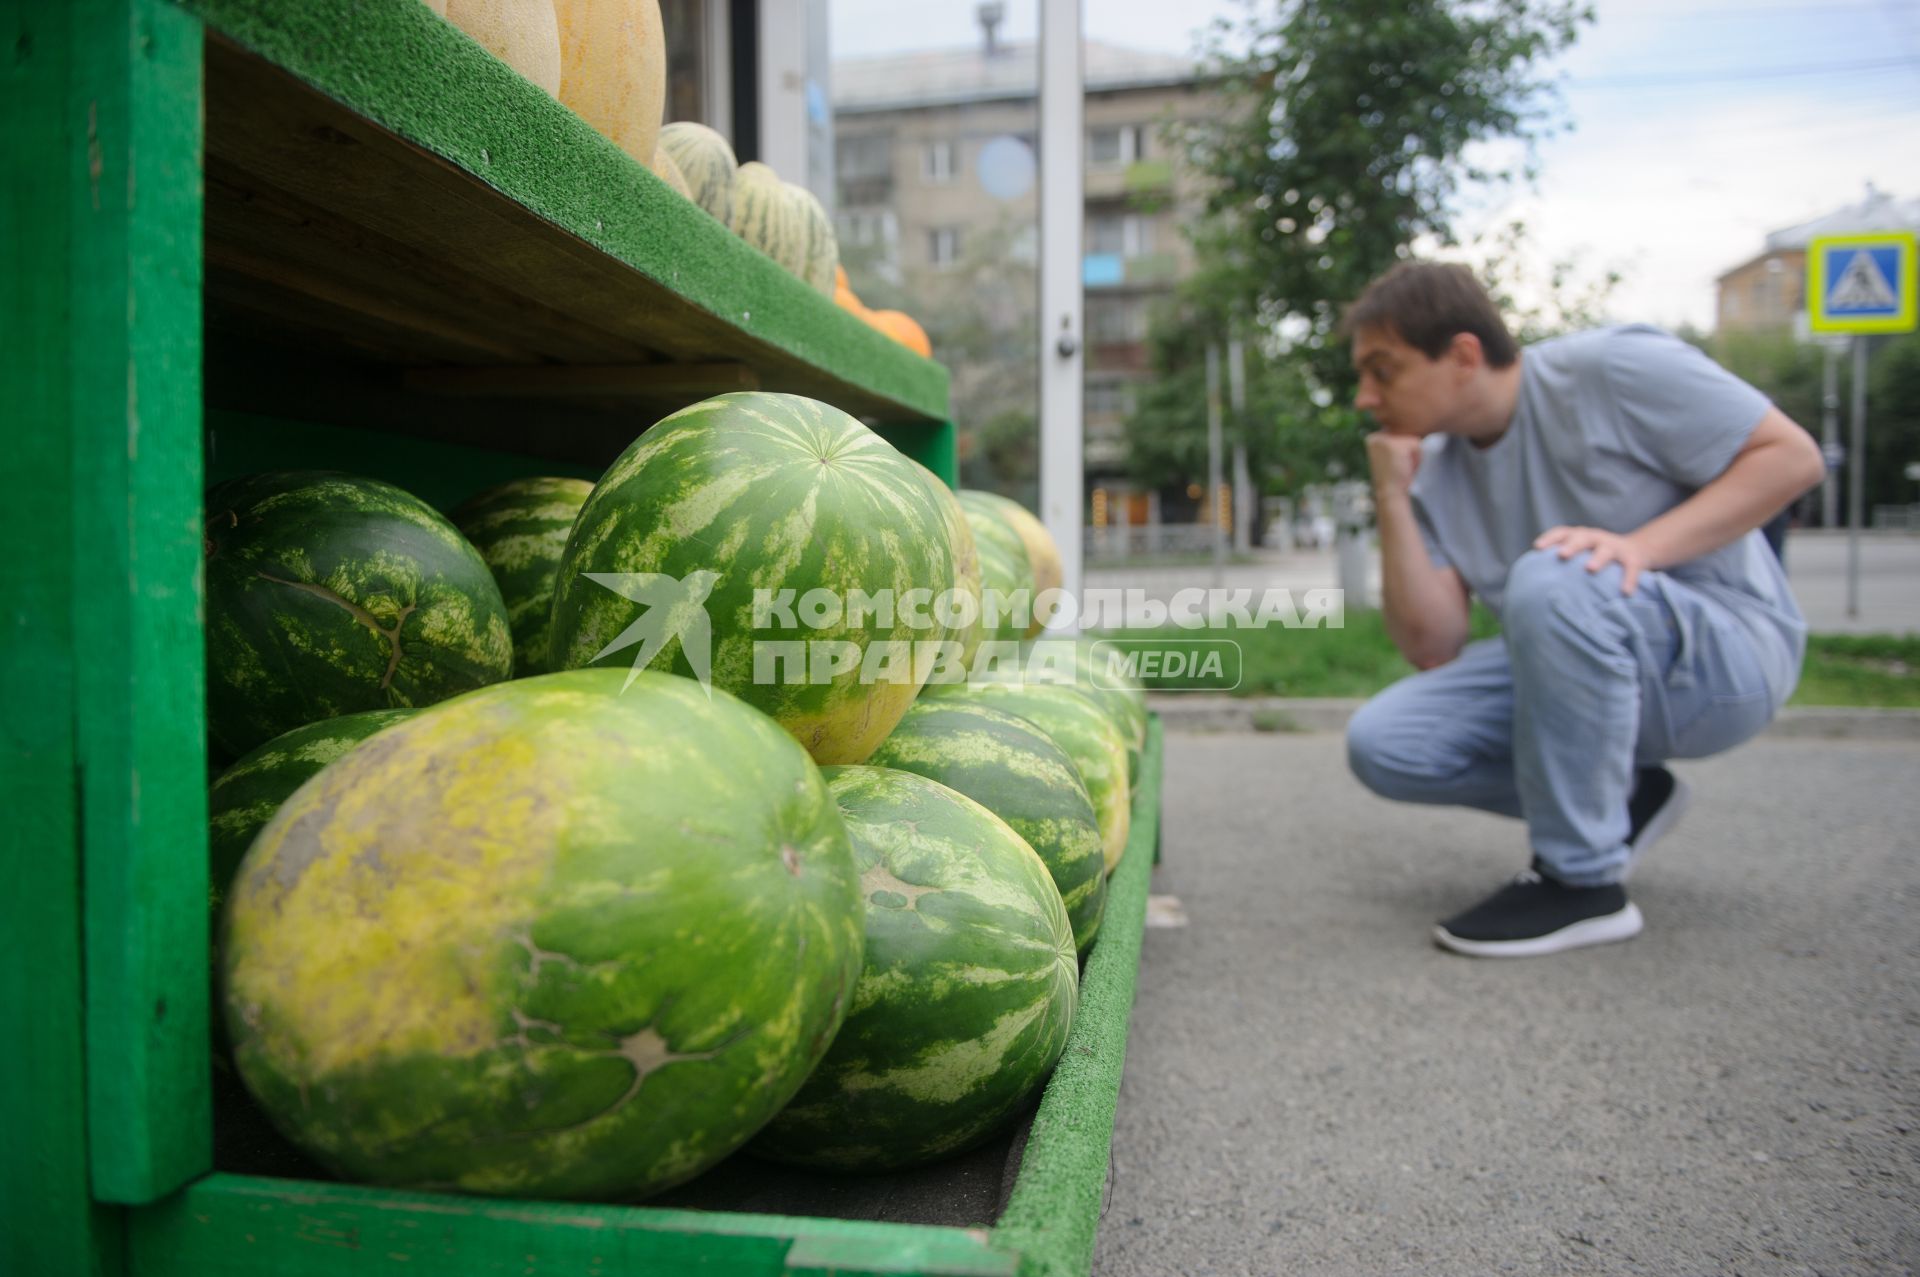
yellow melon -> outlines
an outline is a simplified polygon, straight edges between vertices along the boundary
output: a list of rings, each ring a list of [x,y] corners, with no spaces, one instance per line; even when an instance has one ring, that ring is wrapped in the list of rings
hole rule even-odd
[[[445,15],[447,0],[421,0],[427,7],[437,15],[444,17]]]
[[[444,0],[444,16],[500,60],[549,93],[558,96],[562,81],[559,30],[552,0]]]
[[[554,0],[560,36],[562,70],[559,99],[640,163],[652,166],[663,118],[666,76],[664,33],[658,0]]]

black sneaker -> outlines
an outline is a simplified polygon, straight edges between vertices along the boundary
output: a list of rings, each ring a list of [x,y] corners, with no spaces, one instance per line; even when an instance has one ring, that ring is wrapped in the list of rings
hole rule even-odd
[[[1509,884],[1478,905],[1438,925],[1434,939],[1444,947],[1465,955],[1487,957],[1519,957],[1545,955],[1575,948],[1629,939],[1641,931],[1644,918],[1619,884],[1591,887],[1570,887],[1540,873],[1537,866],[1521,873]]]
[[[1692,790],[1686,782],[1663,766],[1641,769],[1637,774],[1635,787],[1629,801],[1630,829],[1626,840],[1630,857],[1622,874],[1622,882],[1631,874],[1647,848],[1670,830],[1689,805]]]

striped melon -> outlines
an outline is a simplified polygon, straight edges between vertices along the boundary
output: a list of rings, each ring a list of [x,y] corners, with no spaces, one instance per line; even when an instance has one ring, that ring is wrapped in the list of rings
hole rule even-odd
[[[731,146],[723,136],[707,126],[692,122],[676,122],[666,125],[660,132],[659,145],[680,171],[695,203],[724,224],[731,225],[732,187],[738,165]]]
[[[893,728],[927,676],[912,644],[933,639],[903,603],[910,591],[939,592],[952,582],[952,554],[942,513],[914,464],[857,420],[827,405],[795,395],[740,391],[705,400],[669,417],[637,440],[609,469],[580,513],[559,571],[550,644],[558,666],[649,664],[698,677],[687,648],[711,653],[711,681],[774,717],[823,763],[862,762]],[[635,623],[655,600],[678,618],[657,628],[665,645],[646,647]],[[856,607],[855,591],[894,602],[890,615]],[[804,660],[791,667],[774,644],[797,644]],[[805,600],[816,590],[824,609],[809,612]],[[787,590],[785,614],[770,607]]]
[[[1057,544],[1040,520],[1019,503],[998,494],[982,490],[963,489],[957,495],[964,509],[974,517],[996,518],[1014,532],[1024,548],[1034,576],[1035,595],[1060,588],[1063,582],[1063,567]],[[1026,637],[1036,637],[1045,627],[1037,615],[1026,630]]]
[[[735,234],[797,276],[801,275],[807,261],[809,234],[803,209],[792,199],[788,184],[770,167],[757,161],[740,165],[733,179],[730,227]]]
[[[283,804],[308,779],[377,732],[413,716],[417,711],[405,709],[367,711],[335,717],[288,732],[254,749],[222,772],[209,789],[210,892],[217,909],[250,844]]]
[[[1074,762],[1089,793],[1101,830],[1105,864],[1109,872],[1118,864],[1130,833],[1131,800],[1125,739],[1105,708],[1090,692],[1068,686],[975,680],[964,683],[929,685],[926,691],[936,704],[950,697],[987,705],[1027,719],[1051,737]]]
[[[1101,921],[1106,895],[1102,837],[1091,801],[1074,762],[1031,721],[989,706],[950,698],[918,701],[868,762],[873,765],[908,771],[936,780],[984,805],[1024,838],[1045,863],[1067,909],[1077,949],[1083,952],[1092,944]]]
[[[670,153],[663,145],[657,145],[652,162],[649,166],[656,175],[679,195],[691,201],[695,198],[688,182]]]
[[[555,576],[574,519],[594,486],[588,481],[571,478],[539,477],[514,480],[492,487],[468,499],[449,516],[486,561],[503,596],[513,640],[515,673],[522,676],[548,672],[547,643]]]
[[[220,748],[235,757],[291,729],[345,713],[380,708],[421,707],[511,675],[512,646],[505,604],[484,559],[445,518],[416,498],[385,482],[329,472],[272,472],[229,481],[209,492],[204,526],[209,729]]]
[[[561,53],[560,101],[642,165],[652,162],[663,117],[666,82],[666,42],[658,0],[551,0],[558,24]]]
[[[830,298],[834,296],[839,263],[837,239],[832,223],[820,201],[805,187],[792,183],[786,183],[789,201],[798,209],[803,228],[803,253],[795,273],[817,291]]]
[[[951,611],[943,613],[959,623],[951,627],[941,625],[934,634],[935,639],[953,641],[960,647],[956,655],[960,671],[969,668],[985,631],[984,615],[981,609],[981,566],[970,525],[951,488],[925,467],[916,462],[921,475],[941,509],[952,550],[954,598]]]
[[[886,1170],[924,1163],[974,1146],[1015,1114],[1043,1083],[1064,1049],[1077,999],[1078,974],[1071,930],[1058,893],[1039,858],[1012,829],[978,803],[923,777],[880,767],[828,768],[829,786],[847,825],[866,903],[865,961],[846,1021],[813,1076],[749,1148],[779,1161],[840,1170]]]
[[[955,494],[972,532],[980,564],[985,615],[982,638],[999,642],[1017,642],[1027,635],[1036,594],[1034,573],[1023,542],[1007,523],[997,517],[969,508],[962,492]]]
[[[301,786],[251,846],[230,895],[222,943],[226,1020],[246,1086],[285,1134],[339,1174],[380,1183],[531,1197],[636,1199],[694,1176],[745,1143],[798,1089],[838,1031],[861,971],[864,906],[846,829],[816,765],[772,723],[733,698],[667,675],[588,670],[513,681],[459,698],[384,730]]]
[[[1102,704],[1127,743],[1129,780],[1136,778],[1139,756],[1145,742],[1148,716],[1143,687],[1108,658],[1108,649],[1096,656],[1093,638],[1082,636],[1074,639],[1043,638],[1030,641],[1023,650],[1018,681],[1061,684],[1081,689]],[[1013,681],[1010,676],[995,675],[993,681]]]

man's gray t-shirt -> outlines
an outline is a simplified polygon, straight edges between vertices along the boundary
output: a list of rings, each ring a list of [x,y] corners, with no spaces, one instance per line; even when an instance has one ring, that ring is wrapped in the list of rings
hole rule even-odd
[[[1572,524],[1627,534],[1678,505],[1726,469],[1770,406],[1766,397],[1688,344],[1648,325],[1599,329],[1537,343],[1524,349],[1515,415],[1506,433],[1485,449],[1452,434],[1428,436],[1411,492],[1422,535],[1436,564],[1455,567],[1473,594],[1500,614],[1509,569],[1549,527]],[[1779,562],[1757,530],[1727,546],[1664,571],[1728,608],[1767,650],[1779,699],[1791,688],[1804,648],[1805,625]]]

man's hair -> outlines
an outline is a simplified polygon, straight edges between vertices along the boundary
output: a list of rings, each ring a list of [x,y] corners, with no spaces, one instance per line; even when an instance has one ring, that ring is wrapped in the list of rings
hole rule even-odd
[[[1468,267],[1453,263],[1405,261],[1375,279],[1345,311],[1337,333],[1347,341],[1364,329],[1387,328],[1431,359],[1440,359],[1458,333],[1472,333],[1479,341],[1489,366],[1502,369],[1515,363],[1519,350],[1493,301]]]

